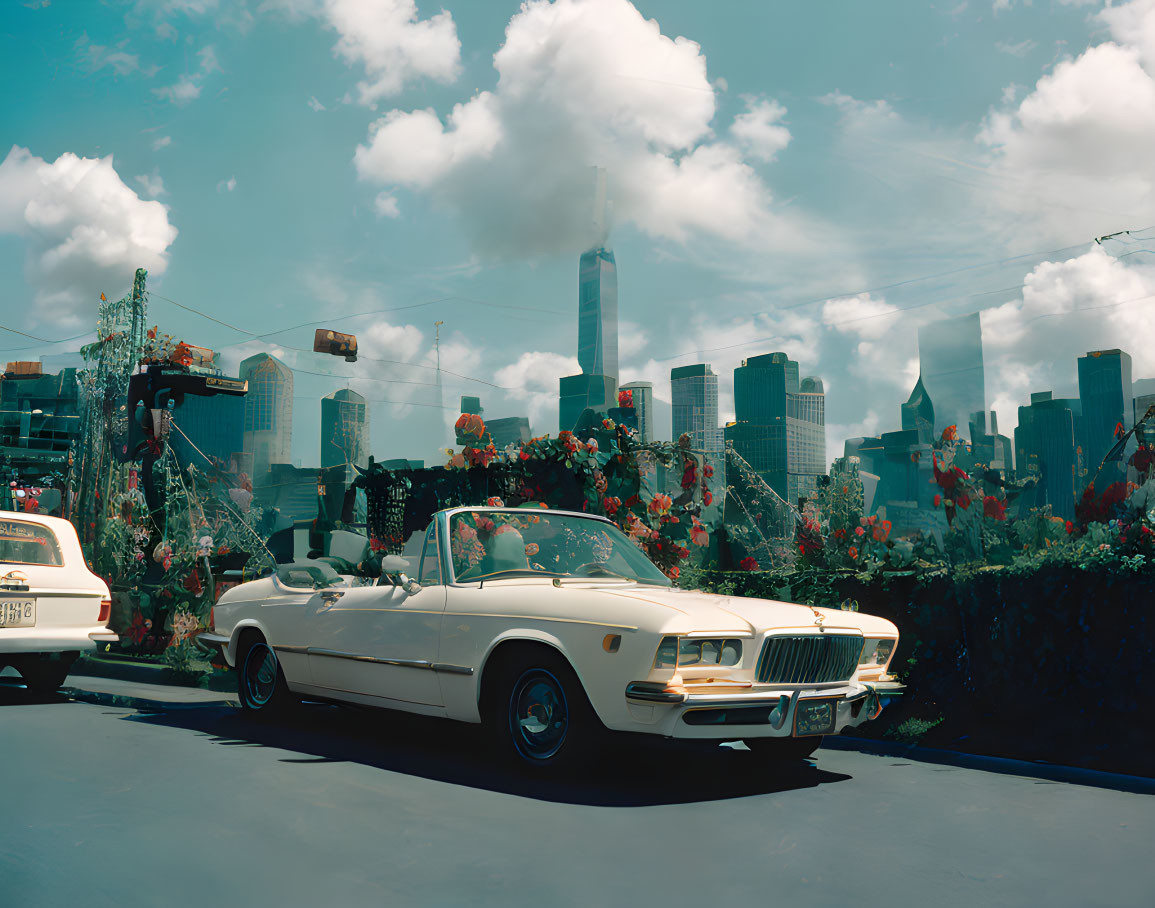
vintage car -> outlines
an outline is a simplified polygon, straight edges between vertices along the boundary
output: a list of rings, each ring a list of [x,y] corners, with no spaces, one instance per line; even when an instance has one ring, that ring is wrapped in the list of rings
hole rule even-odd
[[[80,651],[94,650],[98,643],[116,642],[119,637],[107,627],[112,602],[107,584],[88,569],[74,526],[64,519],[23,513],[0,512],[0,667],[16,667],[30,690],[51,691],[61,686]]]
[[[823,737],[877,717],[883,699],[901,689],[886,673],[898,639],[895,625],[879,616],[678,589],[615,524],[603,518],[572,512],[517,508],[462,507],[439,511],[424,534],[411,538],[415,578],[403,573],[410,563],[398,556],[384,557],[378,579],[339,572],[322,560],[282,565],[275,574],[227,590],[215,606],[212,629],[199,639],[222,649],[229,664],[237,667],[240,704],[253,713],[276,709],[299,697],[383,707],[489,725],[506,753],[536,767],[577,761],[595,749],[605,730],[720,742],[742,740],[751,751],[770,757],[800,759],[814,752]]]

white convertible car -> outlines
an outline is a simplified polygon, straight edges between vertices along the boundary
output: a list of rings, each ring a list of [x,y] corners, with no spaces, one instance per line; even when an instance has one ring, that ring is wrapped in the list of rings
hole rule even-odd
[[[107,584],[88,569],[75,529],[68,521],[53,517],[0,511],[0,667],[11,666],[19,670],[29,690],[50,691],[61,686],[80,651],[94,650],[98,643],[117,642],[118,636],[107,627],[112,602]]]
[[[796,760],[811,754],[824,736],[877,717],[883,699],[902,688],[885,673],[899,637],[895,625],[879,616],[677,589],[610,520],[562,511],[467,507],[438,512],[423,537],[412,539],[415,579],[403,573],[410,563],[395,555],[384,558],[378,579],[339,573],[321,560],[284,565],[275,574],[229,589],[215,606],[212,628],[200,640],[222,648],[229,664],[237,667],[240,702],[247,711],[268,711],[300,697],[384,707],[490,725],[505,750],[533,766],[569,763],[590,752],[605,729],[667,737],[743,742],[756,753]]]

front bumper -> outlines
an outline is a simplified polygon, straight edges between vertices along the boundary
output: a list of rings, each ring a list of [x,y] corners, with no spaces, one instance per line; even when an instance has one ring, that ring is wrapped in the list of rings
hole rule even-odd
[[[741,690],[692,691],[685,687],[669,690],[642,681],[628,684],[625,692],[629,714],[635,725],[633,730],[675,738],[728,740],[764,737],[789,737],[794,734],[799,705],[809,701],[834,700],[834,727],[829,733],[834,734],[877,717],[888,700],[901,694],[905,687],[897,682],[853,682],[783,688],[763,687]]]
[[[96,650],[96,646],[119,641],[118,635],[104,626],[54,628],[45,626],[6,628],[0,631],[0,656],[9,653],[39,653]]]

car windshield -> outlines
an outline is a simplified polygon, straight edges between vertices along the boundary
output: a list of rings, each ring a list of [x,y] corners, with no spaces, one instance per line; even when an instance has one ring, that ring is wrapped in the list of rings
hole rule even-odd
[[[550,577],[620,578],[650,585],[669,586],[670,582],[634,543],[615,526],[602,520],[532,509],[498,511],[481,509],[452,514],[449,535],[455,580],[465,582],[500,577],[540,575]]]
[[[45,526],[17,520],[0,520],[0,563],[54,566],[61,566],[63,562],[59,545],[54,533]]]

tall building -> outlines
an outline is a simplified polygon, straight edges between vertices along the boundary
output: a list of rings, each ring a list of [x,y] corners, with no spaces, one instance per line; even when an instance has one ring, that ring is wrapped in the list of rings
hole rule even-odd
[[[603,414],[616,405],[616,379],[603,375],[583,374],[565,376],[560,379],[559,430],[572,430],[583,412],[588,408]]]
[[[612,251],[604,248],[590,249],[581,256],[579,268],[579,324],[578,360],[584,374],[618,377],[618,296],[615,259]]]
[[[734,372],[735,422],[725,428],[725,437],[778,494],[792,504],[814,495],[819,477],[826,470],[824,403],[824,389],[820,379],[813,377],[799,379],[799,365],[784,353],[776,352],[746,359]]]
[[[1082,441],[1088,481],[1093,479],[1107,452],[1115,443],[1117,427],[1130,428],[1134,422],[1131,356],[1118,349],[1091,352],[1078,359],[1079,398],[1082,406],[1083,430]]]
[[[638,437],[642,443],[649,443],[653,441],[654,409],[653,386],[651,382],[637,381],[622,385],[620,390],[627,390],[631,391],[634,408],[636,412],[638,427]]]
[[[920,382],[933,405],[934,425],[933,429],[936,439],[947,426],[955,425],[961,437],[968,428],[971,415],[986,409],[984,370],[980,320],[977,314],[943,320],[921,327],[918,335],[920,370]]]
[[[987,413],[977,413],[973,415],[970,425],[970,436],[973,459],[976,464],[982,464],[988,469],[997,472],[1005,479],[1012,479],[1014,474],[1013,465],[1013,442],[1009,437],[999,434],[996,411],[991,410],[989,414],[989,433]]]
[[[264,477],[272,463],[286,464],[291,462],[292,409],[293,405],[293,374],[287,365],[269,354],[261,353],[244,360],[239,368],[240,378],[248,382],[248,391],[244,398],[243,449],[253,460],[254,484]]]
[[[529,441],[532,437],[529,419],[523,416],[492,419],[486,423],[486,427],[490,434],[494,446],[500,451],[512,444],[524,443]]]
[[[369,453],[370,419],[367,403],[363,396],[349,389],[339,389],[321,400],[320,445],[320,462],[322,469],[345,466],[348,479],[354,474],[353,465],[367,467]]]
[[[718,392],[717,377],[707,363],[672,368],[671,374],[672,435],[675,441],[684,434],[690,434],[692,449],[714,453],[723,450],[723,432],[719,425],[718,412]]]
[[[1016,477],[1020,479],[1034,478],[1037,483],[1037,492],[1032,501],[1034,506],[1051,505],[1053,515],[1068,520],[1073,519],[1077,477],[1081,471],[1077,443],[1081,428],[1081,402],[1077,399],[1057,399],[1048,391],[1032,393],[1030,405],[1018,407],[1019,424],[1014,433]]]
[[[934,407],[929,395],[926,391],[920,376],[909,398],[901,407],[901,424],[904,431],[917,431],[920,442],[931,443],[934,439]]]

